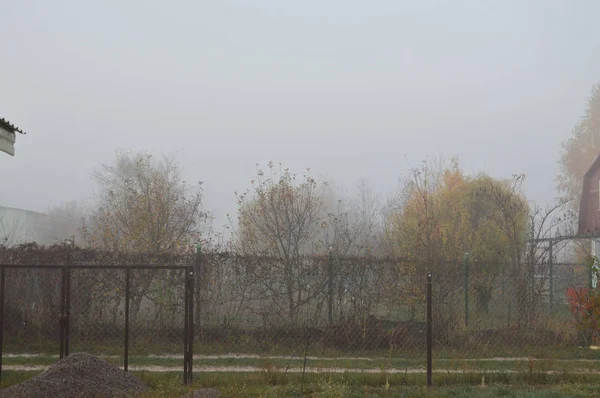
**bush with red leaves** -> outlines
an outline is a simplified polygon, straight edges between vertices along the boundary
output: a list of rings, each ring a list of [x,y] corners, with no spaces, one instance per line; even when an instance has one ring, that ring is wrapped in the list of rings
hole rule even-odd
[[[600,292],[598,289],[578,288],[571,287],[567,289],[566,293],[570,309],[575,318],[575,319],[580,330],[591,333],[592,343],[599,344],[600,342]]]

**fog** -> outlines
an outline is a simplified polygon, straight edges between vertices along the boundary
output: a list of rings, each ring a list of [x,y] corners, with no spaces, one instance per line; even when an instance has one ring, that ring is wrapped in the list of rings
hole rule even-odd
[[[582,114],[590,87],[600,80],[600,3],[593,1],[326,1],[173,1],[103,2],[6,0],[0,5],[2,60],[0,64],[0,114],[29,133],[17,136],[15,158],[0,153],[0,205],[38,211],[72,200],[91,201],[94,197],[93,171],[112,160],[116,149],[145,150],[154,154],[175,154],[189,181],[204,181],[206,207],[216,215],[219,224],[236,209],[234,192],[249,188],[257,163],[280,162],[298,173],[310,166],[312,174],[351,189],[359,179],[368,179],[382,198],[397,188],[398,178],[430,156],[458,156],[466,172],[484,171],[498,178],[524,173],[527,198],[545,204],[557,197],[555,178],[557,172],[560,146]]]

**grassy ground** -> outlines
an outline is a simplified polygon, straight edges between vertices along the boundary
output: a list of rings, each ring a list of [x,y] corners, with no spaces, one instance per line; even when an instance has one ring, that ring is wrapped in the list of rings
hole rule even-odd
[[[600,352],[573,346],[558,347],[550,344],[524,345],[513,346],[502,342],[488,343],[474,342],[460,347],[434,346],[434,354],[436,358],[449,358],[527,357],[565,359],[578,359],[583,358],[600,359]],[[219,355],[233,352],[240,353],[269,355],[298,356],[304,352],[304,342],[275,341],[261,342],[225,339],[215,342],[206,342],[196,339],[194,345],[196,354]],[[381,357],[388,358],[391,349],[392,357],[415,358],[425,358],[426,349],[424,344],[404,347],[395,346],[377,349],[360,349],[327,347],[316,343],[308,346],[308,354],[323,357],[365,357],[374,358]],[[156,336],[152,338],[138,338],[131,336],[129,350],[131,355],[142,355],[167,353],[181,354],[183,350],[183,342]],[[46,338],[36,339],[22,339],[4,336],[3,348],[5,353],[59,353],[58,341]],[[84,351],[94,354],[119,355],[123,353],[123,339],[90,339],[82,340],[72,336],[70,346],[71,352]]]
[[[459,375],[435,375],[434,379],[435,387],[427,389],[423,375],[408,377],[400,375],[359,375],[353,374],[331,375],[306,375],[303,383],[301,375],[259,373],[241,374],[234,377],[226,373],[196,374],[194,385],[190,387],[182,386],[180,374],[133,372],[152,388],[152,392],[139,398],[179,397],[192,390],[203,387],[210,387],[219,389],[225,397],[239,398],[246,397],[319,397],[323,398],[344,397],[506,397],[548,398],[553,397],[597,397],[600,390],[600,377],[576,377],[556,376],[549,378],[531,377],[526,375],[522,377],[496,378],[488,375],[484,380],[482,374]],[[18,372],[4,371],[1,386],[4,387],[24,381],[32,376],[34,372]]]
[[[302,348],[284,345],[267,347],[263,350],[245,350],[243,345],[215,345],[196,343],[195,348],[196,356],[194,362],[195,370],[205,367],[216,367],[213,372],[195,373],[194,388],[213,387],[222,391],[226,397],[464,397],[600,397],[600,352],[583,348],[569,347],[546,349],[538,347],[474,346],[471,350],[436,347],[434,351],[434,388],[425,388],[425,356],[423,350],[408,350],[396,347],[377,351],[323,349],[315,346],[309,348],[307,366],[313,368],[342,368],[350,371],[342,373],[308,373],[286,372],[287,368],[301,369],[303,365]],[[129,362],[130,366],[162,366],[174,369],[173,373],[132,372],[149,384],[154,390],[143,398],[182,396],[188,389],[181,384],[183,357],[149,356],[148,354],[181,354],[182,348],[178,345],[142,345],[136,342],[131,345]],[[2,363],[7,367],[15,365],[51,365],[58,360],[54,345],[32,344],[5,348]],[[105,341],[88,344],[72,344],[71,352],[84,351],[94,354],[104,354],[108,361],[116,365],[122,365],[122,341]],[[5,369],[2,373],[2,387],[22,382],[38,372],[11,371]],[[259,371],[247,373],[223,372],[218,367],[253,366]],[[242,357],[223,357],[230,352],[253,354]],[[30,357],[13,355],[19,353],[41,353],[47,353]],[[370,370],[375,373],[355,373],[361,370]],[[416,370],[421,373],[402,372],[409,369]]]
[[[230,373],[197,375],[197,380],[193,388],[210,387],[219,389],[225,397],[320,397],[324,398],[333,397],[486,397],[560,397],[568,396],[579,397],[597,397],[600,390],[600,378],[566,382],[554,385],[549,385],[533,379],[528,380],[515,378],[511,380],[512,384],[487,383],[481,384],[481,375],[473,375],[469,377],[446,377],[442,375],[434,377],[434,383],[438,386],[433,388],[425,388],[425,378],[420,376],[407,378],[402,376],[385,375],[306,375],[303,384],[301,375],[276,376],[265,372],[257,374],[248,374],[232,379]],[[147,374],[138,375],[154,389],[147,398],[184,395],[187,389],[180,384],[181,375],[160,376]]]
[[[531,345],[510,345],[502,342],[490,343],[474,342],[460,347],[434,346],[434,357],[447,359],[458,358],[525,357],[564,359],[600,359],[600,352],[575,346],[560,346],[547,344]],[[194,346],[196,354],[211,355],[221,355],[234,352],[238,353],[267,355],[300,356],[304,351],[304,343],[267,342],[263,344],[259,342],[239,342],[226,340],[217,342],[205,343],[196,339]],[[425,359],[426,347],[422,344],[407,347],[401,346],[389,346],[385,348],[374,349],[333,348],[311,343],[308,348],[308,355],[317,355],[321,357],[359,357],[380,358],[395,357]],[[160,338],[150,339],[137,339],[132,337],[129,344],[129,355],[168,354],[181,354],[183,350],[183,342],[169,341]],[[45,339],[27,340],[5,337],[2,350],[6,353],[59,353],[57,341]],[[120,339],[116,340],[100,340],[92,339],[82,342],[72,337],[70,347],[71,352],[85,351],[92,354],[119,355],[123,353],[124,341]]]

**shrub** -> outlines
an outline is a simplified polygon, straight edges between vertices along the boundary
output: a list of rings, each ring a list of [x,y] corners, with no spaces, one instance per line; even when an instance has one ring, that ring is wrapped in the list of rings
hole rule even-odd
[[[566,292],[571,312],[575,318],[579,330],[586,333],[589,337],[592,343],[600,344],[600,293],[597,289],[579,288],[570,287]]]

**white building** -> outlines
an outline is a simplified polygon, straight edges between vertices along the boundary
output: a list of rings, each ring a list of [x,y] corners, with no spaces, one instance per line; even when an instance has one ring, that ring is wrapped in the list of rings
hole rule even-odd
[[[32,211],[0,206],[0,244],[16,244],[36,242],[39,244],[47,244],[51,243],[43,231],[45,231],[44,225],[46,225],[49,217],[45,214]]]

